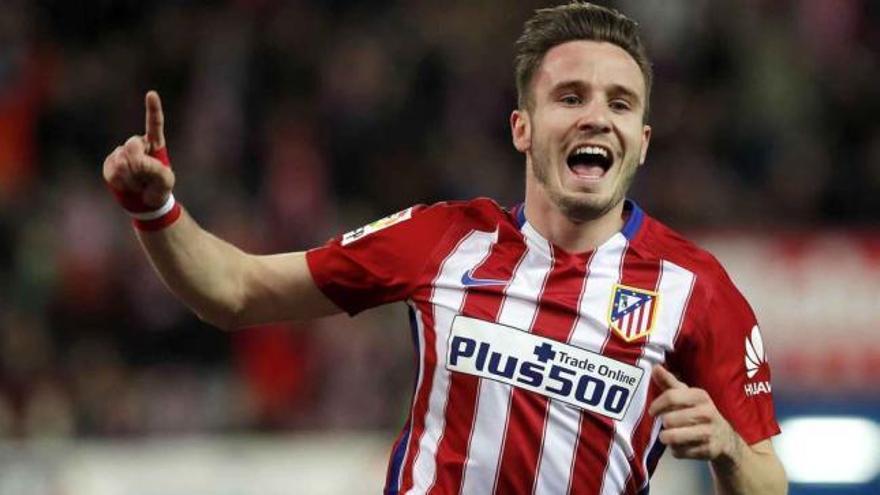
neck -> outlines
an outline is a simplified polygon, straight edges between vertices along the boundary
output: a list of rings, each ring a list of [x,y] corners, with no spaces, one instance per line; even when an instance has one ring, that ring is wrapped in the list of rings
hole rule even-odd
[[[546,239],[553,244],[570,253],[579,253],[591,251],[609,239],[623,228],[624,222],[623,215],[624,201],[621,201],[605,214],[595,219],[582,221],[569,218],[549,199],[541,185],[534,184],[526,189],[525,215],[530,224]]]

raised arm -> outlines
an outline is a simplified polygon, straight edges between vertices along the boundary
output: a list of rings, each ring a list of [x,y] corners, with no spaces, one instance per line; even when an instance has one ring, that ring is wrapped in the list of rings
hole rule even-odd
[[[202,319],[224,329],[229,329],[274,321],[307,319],[341,312],[314,284],[303,252],[262,256],[247,253],[204,230],[182,209],[171,194],[175,180],[165,148],[164,117],[159,96],[154,90],[145,96],[146,116],[146,134],[132,137],[106,157],[103,167],[103,177],[121,205],[132,215],[139,240],[155,269],[170,290]]]

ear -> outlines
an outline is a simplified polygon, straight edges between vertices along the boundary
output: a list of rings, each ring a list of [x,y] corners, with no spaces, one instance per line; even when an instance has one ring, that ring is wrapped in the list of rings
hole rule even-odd
[[[641,155],[639,161],[639,165],[643,165],[645,161],[649,146],[651,137],[652,129],[648,124],[643,126],[642,140]]]
[[[512,112],[510,119],[513,146],[520,152],[525,153],[531,149],[531,126],[528,112],[525,110],[517,109]]]

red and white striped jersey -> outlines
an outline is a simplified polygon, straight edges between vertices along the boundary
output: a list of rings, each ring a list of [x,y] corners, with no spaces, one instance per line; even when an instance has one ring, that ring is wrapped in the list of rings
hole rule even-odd
[[[652,366],[662,363],[689,385],[705,389],[724,416],[748,444],[778,434],[769,387],[769,371],[752,310],[714,258],[626,201],[626,226],[591,253],[569,254],[544,239],[525,219],[522,206],[507,210],[486,199],[414,207],[349,233],[308,252],[307,260],[316,284],[336,304],[351,314],[388,302],[407,301],[419,365],[409,418],[392,450],[385,494],[646,494],[650,475],[664,447],[657,439],[662,424],[645,412],[659,392],[650,379]]]

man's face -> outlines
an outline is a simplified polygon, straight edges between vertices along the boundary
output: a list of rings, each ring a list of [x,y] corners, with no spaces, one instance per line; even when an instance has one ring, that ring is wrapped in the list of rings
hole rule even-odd
[[[646,94],[644,77],[635,60],[623,49],[610,43],[587,41],[572,41],[554,47],[547,52],[532,81],[532,96],[530,109],[515,111],[511,117],[514,144],[518,150],[526,154],[529,186],[539,190],[570,219],[580,221],[598,218],[620,203],[627,191],[637,168],[644,160],[652,130],[643,122]]]

